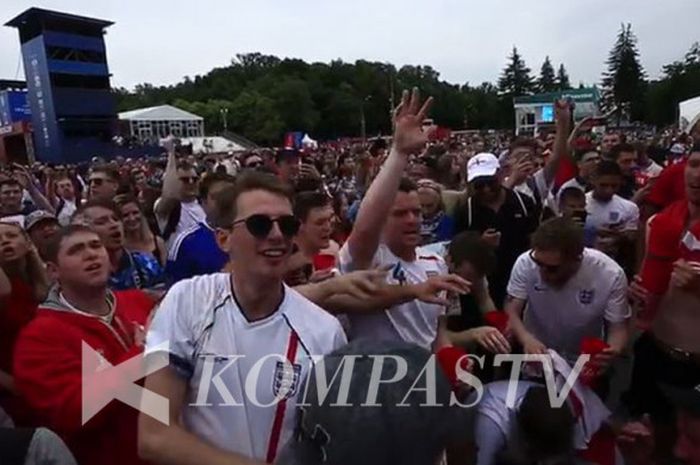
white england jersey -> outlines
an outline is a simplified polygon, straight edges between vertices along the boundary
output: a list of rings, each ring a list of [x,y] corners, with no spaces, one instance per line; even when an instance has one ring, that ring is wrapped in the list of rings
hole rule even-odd
[[[446,312],[445,306],[425,303],[418,300],[414,300],[395,306],[381,312],[358,315],[349,314],[351,338],[370,338],[376,340],[402,340],[429,349],[436,336],[438,317]],[[387,283],[400,285],[421,283],[433,276],[449,273],[444,260],[439,254],[418,249],[416,259],[412,262],[404,261],[392,253],[386,245],[380,244],[370,266],[380,268],[391,266],[387,279]],[[341,249],[340,254],[341,272],[354,271],[353,261],[346,243]]]
[[[182,412],[182,421],[186,429],[214,446],[259,460],[273,462],[278,449],[291,437],[295,425],[294,410],[299,389],[311,366],[310,355],[324,355],[345,344],[346,338],[338,320],[290,288],[285,285],[283,301],[276,312],[262,320],[248,321],[241,309],[232,290],[230,275],[224,272],[180,281],[170,289],[157,310],[147,336],[146,352],[153,352],[155,347],[169,340],[170,366],[188,381],[186,404]]]

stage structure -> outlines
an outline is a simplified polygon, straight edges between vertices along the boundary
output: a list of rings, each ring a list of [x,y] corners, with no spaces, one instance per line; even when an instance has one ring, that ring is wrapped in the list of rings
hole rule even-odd
[[[115,149],[111,141],[117,130],[117,119],[115,103],[111,90],[104,38],[105,30],[113,22],[31,7],[5,25],[18,28],[27,85],[27,98],[29,102],[34,138],[34,154],[37,160],[55,163],[77,162],[87,160],[96,155],[110,157]]]

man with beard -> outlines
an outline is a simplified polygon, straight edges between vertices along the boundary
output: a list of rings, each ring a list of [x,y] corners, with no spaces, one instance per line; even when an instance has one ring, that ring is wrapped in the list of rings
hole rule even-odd
[[[163,271],[156,258],[149,254],[126,250],[124,246],[125,239],[122,221],[114,204],[108,201],[92,200],[82,206],[76,213],[73,219],[73,223],[83,222],[92,228],[100,237],[109,255],[111,267],[111,275],[109,281],[110,288],[114,290],[139,289],[159,290],[164,286],[164,276]]]
[[[602,372],[627,344],[629,330],[628,323],[631,313],[627,300],[627,280],[621,267],[610,258],[596,250],[583,247],[583,230],[568,218],[558,217],[547,221],[540,226],[533,236],[531,250],[521,255],[514,265],[508,288],[508,298],[505,308],[514,335],[526,354],[545,354],[548,349],[553,349],[573,366],[579,355],[582,339],[589,337],[600,338],[607,334],[607,348],[592,360]],[[528,307],[523,320],[522,316],[526,302]]]
[[[88,345],[109,363],[116,366],[141,352],[144,338],[144,327],[154,302],[138,290],[111,292],[107,287],[110,271],[109,255],[97,234],[84,225],[70,225],[59,232],[47,249],[48,272],[57,282],[44,303],[40,305],[36,316],[22,331],[17,341],[14,359],[14,372],[17,389],[33,410],[39,422],[59,434],[69,447],[80,465],[141,464],[136,452],[136,410],[120,402],[114,402],[87,421],[83,422],[83,405],[87,395],[85,380],[94,373],[84,372],[84,344]],[[107,370],[97,375],[92,385],[119,389],[120,383],[128,385],[135,378],[124,372]],[[122,381],[113,377],[109,373],[116,373]]]

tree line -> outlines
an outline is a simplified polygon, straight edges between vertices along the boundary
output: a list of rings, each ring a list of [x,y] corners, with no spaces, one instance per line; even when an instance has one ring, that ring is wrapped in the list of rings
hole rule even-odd
[[[440,79],[439,73],[430,66],[404,66],[398,69],[391,64],[361,60],[351,64],[338,60],[327,63],[308,63],[299,59],[284,59],[259,53],[239,54],[227,65],[170,86],[138,85],[131,91],[121,88],[115,90],[119,111],[168,103],[204,117],[207,133],[219,132],[227,128],[261,144],[279,144],[285,131],[304,131],[321,140],[350,136],[388,134],[390,130],[390,109],[395,105],[401,90],[416,86],[436,99],[431,114],[436,124],[455,129],[513,128],[514,120],[512,101],[516,96],[570,89],[571,83],[564,64],[553,65],[547,55],[535,78],[515,46],[496,84],[490,83],[455,85]],[[665,65],[660,79],[649,81],[640,63],[636,37],[629,24],[622,26],[607,61],[607,69],[600,80],[602,110],[617,113],[618,117],[660,126],[675,122],[678,102],[700,94],[700,44],[694,43],[684,58]]]

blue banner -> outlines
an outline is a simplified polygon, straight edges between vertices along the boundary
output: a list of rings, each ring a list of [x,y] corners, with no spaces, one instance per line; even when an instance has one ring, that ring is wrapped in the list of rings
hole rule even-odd
[[[44,46],[43,37],[40,35],[22,44],[22,51],[28,92],[27,97],[31,110],[33,129],[35,152],[37,160],[48,162],[60,163],[62,158],[62,142],[53,103],[50,78]]]

